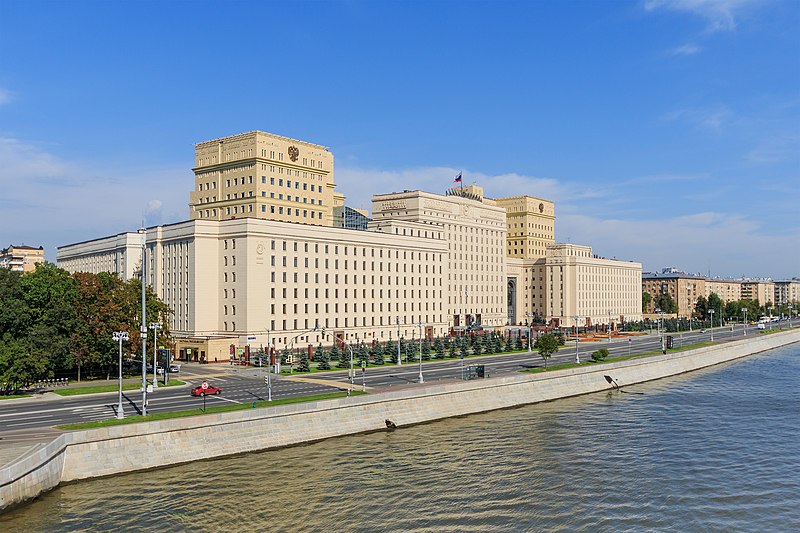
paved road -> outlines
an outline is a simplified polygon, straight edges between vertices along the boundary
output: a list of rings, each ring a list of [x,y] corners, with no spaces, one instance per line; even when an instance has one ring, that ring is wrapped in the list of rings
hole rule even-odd
[[[14,435],[45,430],[57,424],[115,418],[117,403],[117,393],[63,397],[50,394],[30,400],[7,400],[0,403],[0,437],[10,441]],[[265,370],[257,368],[225,367],[221,365],[184,365],[180,378],[195,386],[205,379],[224,390],[220,396],[207,396],[207,406],[231,403],[248,403],[267,399],[267,390],[264,382]],[[334,372],[309,374],[302,376],[272,376],[273,399],[324,393],[339,390],[348,383],[347,370]],[[423,386],[419,382],[419,365],[412,363],[399,366],[390,364],[366,369],[365,380],[367,388],[385,390]],[[660,350],[660,337],[653,334],[628,338],[578,343],[578,354],[582,361],[589,359],[592,351],[605,347],[615,356]],[[544,365],[537,352],[470,357],[463,361],[463,366],[483,364],[491,376]],[[188,387],[160,387],[149,395],[149,412],[154,413],[202,407],[203,399],[189,396]],[[423,367],[424,383],[430,383],[462,379],[461,360],[424,362]],[[712,331],[673,333],[675,347],[710,340]],[[126,415],[140,414],[141,392],[128,391],[123,394],[123,409]],[[575,342],[568,342],[549,360],[548,365],[575,361]],[[714,328],[713,333],[714,341],[725,341],[742,337],[742,325],[732,328]],[[361,388],[361,372],[358,368],[355,373],[355,389]],[[748,326],[748,332],[751,336],[757,333],[756,326]],[[784,328],[788,325],[786,321],[780,323]]]

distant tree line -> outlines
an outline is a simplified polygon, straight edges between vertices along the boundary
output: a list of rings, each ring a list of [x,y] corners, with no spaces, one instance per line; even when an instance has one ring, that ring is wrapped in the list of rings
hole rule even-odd
[[[50,263],[41,263],[34,272],[22,273],[0,268],[0,391],[8,392],[38,381],[58,376],[74,376],[109,377],[117,372],[118,356],[118,343],[111,338],[114,331],[126,331],[131,339],[123,345],[127,360],[141,356],[141,337],[139,332],[141,309],[141,284],[137,278],[124,282],[115,274],[70,273]],[[164,344],[170,337],[169,327],[171,310],[147,288],[147,322],[160,322],[159,343]]]

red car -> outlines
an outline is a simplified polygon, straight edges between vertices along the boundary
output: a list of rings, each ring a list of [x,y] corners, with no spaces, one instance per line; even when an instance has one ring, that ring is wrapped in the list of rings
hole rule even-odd
[[[208,384],[204,389],[202,385],[191,389],[191,396],[219,395],[223,391],[219,388]]]

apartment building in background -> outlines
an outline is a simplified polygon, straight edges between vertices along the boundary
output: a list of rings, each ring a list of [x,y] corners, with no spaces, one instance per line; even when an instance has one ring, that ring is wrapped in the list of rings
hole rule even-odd
[[[43,247],[33,247],[22,245],[11,245],[6,248],[0,250],[0,268],[8,268],[14,271],[23,272],[33,272],[36,268],[36,264],[44,262],[44,252]]]

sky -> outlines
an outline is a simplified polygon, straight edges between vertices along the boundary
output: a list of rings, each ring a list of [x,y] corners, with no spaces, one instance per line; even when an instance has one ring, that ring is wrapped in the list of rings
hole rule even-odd
[[[800,4],[797,0],[467,1],[132,2],[0,0],[0,245],[44,245],[47,259],[55,261],[56,247],[148,226],[188,220],[195,143],[248,131],[261,130],[328,146],[335,157],[335,182],[350,206],[370,209],[372,195],[408,189],[445,193],[458,171],[492,197],[530,195],[556,202],[556,241],[591,245],[597,255],[641,262],[646,272],[668,267],[720,277],[800,278]]]

